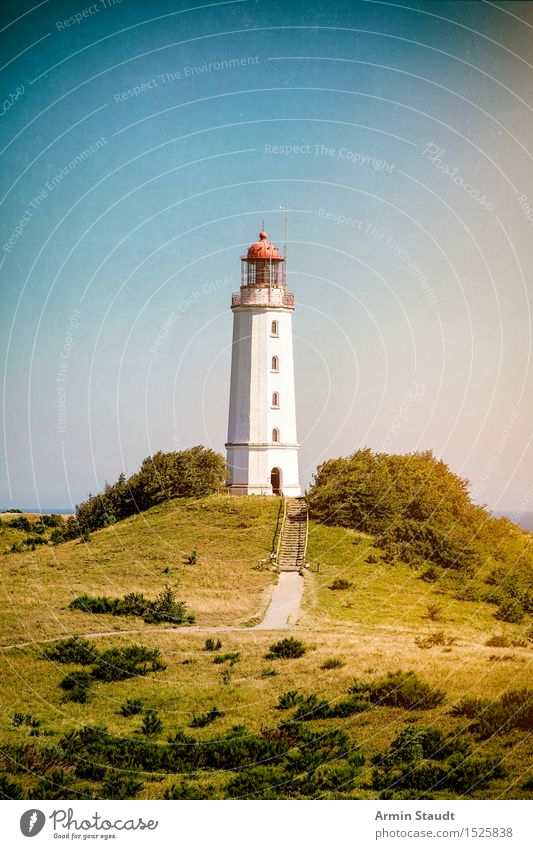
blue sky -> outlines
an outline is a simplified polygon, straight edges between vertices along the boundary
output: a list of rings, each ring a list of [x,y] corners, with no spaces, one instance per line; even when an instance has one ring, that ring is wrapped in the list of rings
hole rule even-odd
[[[431,449],[471,482],[476,500],[499,510],[533,510],[531,320],[533,196],[532,69],[533,9],[531,3],[233,2],[192,6],[177,2],[59,3],[49,0],[33,8],[23,3],[3,11],[2,201],[0,346],[3,368],[3,439],[0,502],[3,507],[68,508],[122,472],[132,473],[149,453],[202,443],[222,451],[226,436],[231,334],[230,294],[239,287],[239,256],[257,236],[263,217],[271,239],[284,243],[283,205],[290,205],[288,284],[298,300],[294,319],[298,423],[303,484],[321,461],[362,447],[398,452]]]

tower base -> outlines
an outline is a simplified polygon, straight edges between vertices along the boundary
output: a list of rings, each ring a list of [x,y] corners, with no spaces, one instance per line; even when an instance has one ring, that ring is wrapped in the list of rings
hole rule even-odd
[[[227,450],[229,479],[227,485],[229,492],[236,495],[285,495],[293,498],[302,494],[298,478],[298,445],[269,444],[265,445],[237,445],[229,443],[226,446]]]

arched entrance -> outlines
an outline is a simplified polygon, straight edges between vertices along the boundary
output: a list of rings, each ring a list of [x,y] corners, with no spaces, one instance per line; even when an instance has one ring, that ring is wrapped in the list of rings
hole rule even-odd
[[[282,476],[280,467],[274,467],[271,472],[271,484],[274,495],[281,495],[282,487]]]

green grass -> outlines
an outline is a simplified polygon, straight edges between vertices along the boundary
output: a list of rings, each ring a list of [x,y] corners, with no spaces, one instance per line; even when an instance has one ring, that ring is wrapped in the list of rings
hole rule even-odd
[[[485,646],[489,635],[503,632],[512,641],[527,627],[496,622],[494,605],[459,601],[418,577],[420,570],[386,564],[368,536],[311,522],[307,560],[314,571],[307,573],[301,625],[294,634],[308,649],[301,658],[265,660],[271,646],[286,634],[249,630],[217,630],[217,626],[244,623],[262,615],[273,577],[268,568],[257,570],[258,559],[267,559],[276,525],[279,502],[275,499],[214,497],[172,502],[93,534],[90,544],[74,543],[1,558],[4,595],[1,618],[4,644],[34,642],[26,647],[3,650],[1,745],[55,745],[63,734],[87,725],[106,726],[110,733],[138,739],[144,713],[124,718],[120,707],[129,699],[140,699],[144,711],[156,711],[164,728],[154,739],[163,743],[180,729],[205,742],[241,723],[253,734],[276,727],[294,712],[277,710],[279,695],[288,691],[315,695],[333,705],[346,698],[354,679],[369,681],[383,678],[388,671],[413,670],[425,682],[447,693],[444,703],[427,712],[382,707],[341,719],[312,720],[304,724],[312,731],[340,729],[366,756],[365,766],[350,792],[355,798],[377,798],[378,793],[370,787],[371,757],[384,752],[398,733],[414,721],[455,734],[466,729],[469,720],[452,715],[451,708],[464,697],[498,698],[506,690],[528,686],[532,648]],[[64,701],[60,681],[79,665],[68,666],[44,659],[39,639],[117,630],[117,634],[90,639],[99,652],[136,643],[159,649],[167,669],[126,680],[93,683],[87,705]],[[135,590],[152,599],[168,582],[207,631],[184,627],[167,632],[164,626],[147,626],[139,618],[92,615],[69,610],[69,601],[80,594],[119,596]],[[524,786],[528,766],[527,731],[517,730],[485,741],[465,732],[477,755],[504,754],[508,775],[475,792],[476,798],[524,798],[532,795]],[[182,775],[145,775],[140,798],[161,798],[170,785],[181,783]],[[190,779],[222,796],[230,776],[225,772],[204,772]],[[30,737],[31,726],[14,726],[10,719],[16,711],[39,719],[39,736]],[[415,641],[440,630],[456,640],[423,648]],[[222,714],[205,727],[190,729],[193,718],[216,709]],[[424,618],[429,604],[441,604],[445,621],[437,623]],[[27,792],[38,781],[38,775],[15,774]],[[351,589],[334,591],[328,588],[337,577],[350,581]],[[237,663],[213,663],[216,654],[238,656]],[[204,650],[209,637],[223,642],[214,652]],[[194,548],[199,554],[195,566],[184,562]],[[378,563],[367,563],[369,554],[378,555]],[[11,772],[10,759],[4,759],[3,768]]]
[[[195,615],[198,625],[238,623],[261,613],[266,603],[266,593],[274,578],[269,569],[256,569],[259,559],[268,559],[280,502],[266,497],[240,498],[222,495],[198,499],[174,500],[92,534],[89,544],[76,540],[53,547],[43,546],[33,552],[4,555],[0,560],[4,584],[8,592],[2,612],[2,643],[6,645],[82,632],[149,628],[141,620],[130,617],[97,616],[67,609],[70,601],[80,594],[119,596],[132,592],[140,592],[153,599],[167,583]],[[193,548],[198,551],[198,562],[192,566],[185,562]]]

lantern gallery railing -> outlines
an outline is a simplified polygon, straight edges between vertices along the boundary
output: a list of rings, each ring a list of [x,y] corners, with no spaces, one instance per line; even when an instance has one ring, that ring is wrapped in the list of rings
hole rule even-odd
[[[243,288],[240,292],[232,294],[232,299],[231,303],[232,307],[243,306],[276,306],[281,307],[294,308],[294,294],[288,293],[284,290],[280,288]]]

